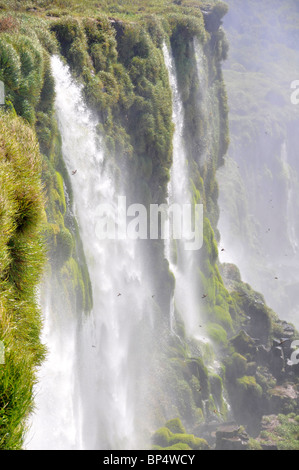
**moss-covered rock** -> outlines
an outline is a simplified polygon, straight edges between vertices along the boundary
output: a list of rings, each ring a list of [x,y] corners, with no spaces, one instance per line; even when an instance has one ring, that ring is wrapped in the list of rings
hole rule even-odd
[[[179,418],[173,418],[165,423],[165,427],[167,427],[172,433],[176,434],[180,433],[182,434],[186,432],[184,427],[181,422]]]
[[[152,441],[155,449],[168,449],[172,448],[177,450],[183,447],[184,449],[188,448],[194,450],[207,450],[209,447],[207,442],[203,439],[198,438],[191,434],[181,433],[174,433],[170,431],[167,427],[163,427],[156,431],[152,437]]]

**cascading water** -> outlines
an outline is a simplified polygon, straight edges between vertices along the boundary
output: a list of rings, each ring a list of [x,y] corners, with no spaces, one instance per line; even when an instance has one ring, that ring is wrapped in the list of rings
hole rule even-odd
[[[63,313],[57,318],[52,319],[51,294],[43,305],[45,320],[44,340],[49,350],[49,357],[41,371],[36,400],[37,411],[33,418],[31,433],[27,440],[27,448],[46,449],[122,449],[144,448],[147,444],[148,428],[146,421],[146,402],[148,390],[148,379],[152,372],[151,356],[155,307],[152,294],[151,275],[143,263],[138,241],[125,239],[106,239],[99,231],[100,213],[99,208],[104,208],[110,226],[118,227],[118,198],[125,190],[115,183],[113,165],[105,157],[98,132],[98,120],[86,106],[82,97],[82,87],[73,80],[69,68],[55,55],[52,59],[52,69],[56,85],[56,103],[57,119],[62,139],[62,150],[67,169],[72,176],[74,205],[71,209],[77,218],[93,290],[93,311],[89,314],[71,315],[65,319]],[[202,293],[198,289],[196,272],[198,260],[194,251],[185,249],[184,238],[165,242],[165,254],[176,280],[174,296],[170,308],[170,327],[174,334],[175,308],[182,317],[188,337],[197,340],[199,344],[210,343],[211,359],[213,346],[200,327],[201,319],[200,305]],[[173,146],[173,163],[168,191],[168,205],[193,206],[188,170],[188,162],[184,140],[184,111],[177,81],[174,59],[165,44],[163,50],[173,96],[173,120],[175,127]],[[204,95],[206,86],[199,55],[197,54],[198,78]],[[206,154],[207,159],[212,138],[209,133]],[[216,371],[216,363],[210,362],[209,367]],[[63,300],[60,307],[63,312]]]
[[[213,146],[217,144],[218,134],[219,136],[220,123],[219,108],[217,100],[213,91],[213,85],[209,84],[208,67],[207,59],[204,53],[203,48],[198,39],[194,38],[193,43],[199,87],[200,95],[200,100],[199,105],[200,111],[206,122],[205,125],[203,148],[200,159],[201,163],[208,161],[213,151]]]
[[[80,430],[78,424],[78,418],[75,393],[76,387],[76,363],[77,355],[75,338],[77,326],[75,317],[68,315],[59,315],[53,310],[51,285],[50,278],[43,284],[40,302],[44,318],[44,323],[41,341],[50,347],[46,360],[38,375],[38,384],[35,391],[35,399],[36,413],[32,418],[32,425],[25,439],[25,447],[30,450],[75,450],[80,448]],[[63,311],[63,302],[61,306]]]
[[[165,253],[170,265],[171,270],[175,276],[176,282],[173,302],[170,309],[171,319],[171,324],[173,321],[174,311],[175,307],[179,311],[183,318],[187,335],[205,343],[208,339],[202,333],[200,327],[200,302],[201,298],[199,290],[196,284],[196,261],[193,250],[186,250],[184,240],[169,240],[166,245]],[[170,83],[173,97],[173,120],[175,128],[173,142],[173,161],[170,180],[168,187],[168,205],[179,204],[181,208],[184,204],[191,205],[192,201],[188,171],[188,163],[183,135],[184,121],[184,116],[183,105],[178,86],[175,64],[171,53],[164,43],[163,50],[165,63],[168,70]]]
[[[174,308],[176,307],[183,316],[186,329],[188,335],[199,336],[199,317],[200,313],[198,309],[199,300],[195,283],[195,267],[193,254],[192,250],[186,250],[184,244],[184,240],[173,240],[169,239],[166,243],[165,250],[165,254],[169,262],[171,271],[174,273],[176,281],[174,297],[170,308],[171,324],[173,323]],[[169,78],[173,96],[173,120],[175,128],[173,140],[173,162],[171,170],[171,176],[168,188],[168,202],[169,206],[176,204],[183,205],[191,204],[191,195],[189,187],[190,185],[188,175],[188,165],[183,136],[184,117],[183,104],[179,92],[174,61],[165,43],[163,49],[165,63],[169,73]]]
[[[173,325],[174,311],[175,307],[181,315],[184,322],[186,332],[189,337],[198,341],[198,344],[206,344],[210,355],[207,365],[212,372],[219,373],[219,365],[215,357],[215,353],[213,349],[213,344],[204,332],[201,325],[203,322],[201,317],[200,304],[202,297],[197,284],[196,267],[199,259],[195,255],[196,251],[185,249],[184,240],[170,240],[167,241],[165,248],[165,255],[169,262],[170,268],[174,274],[176,279],[174,296],[170,308],[170,324]],[[178,204],[181,206],[184,204],[191,204],[192,200],[188,172],[188,163],[183,135],[184,121],[184,116],[183,105],[179,91],[174,60],[171,53],[164,43],[163,50],[165,63],[168,70],[170,83],[173,97],[173,120],[175,128],[173,142],[173,162],[171,172],[171,176],[168,188],[168,204]],[[207,93],[207,84],[203,77],[204,73],[202,70],[205,66],[203,62],[197,63],[197,71],[202,93]],[[207,155],[211,144],[212,130],[209,135],[209,141],[206,149]],[[227,409],[230,410],[230,405],[226,402]],[[196,41],[194,44],[195,48],[199,47]],[[200,55],[196,55],[197,60]],[[206,101],[211,98],[205,98]]]
[[[62,151],[69,172],[76,171],[73,176],[74,212],[77,218],[88,265],[93,291],[93,311],[78,318],[74,315],[69,327],[55,332],[55,323],[51,328],[51,335],[45,338],[50,352],[51,364],[45,364],[45,372],[41,374],[41,387],[48,390],[45,396],[37,397],[37,412],[33,420],[30,442],[27,447],[56,449],[57,440],[43,440],[46,434],[51,435],[51,430],[47,428],[49,403],[61,403],[55,414],[55,424],[61,431],[59,448],[98,449],[132,449],[144,446],[143,437],[139,427],[147,424],[138,422],[138,418],[145,420],[144,415],[137,412],[145,409],[146,379],[150,363],[147,344],[148,334],[151,330],[152,314],[152,292],[148,281],[143,278],[143,268],[136,240],[113,240],[101,236],[98,225],[100,220],[99,207],[104,208],[107,219],[117,227],[117,193],[112,172],[106,161],[97,132],[97,121],[85,105],[82,96],[81,86],[73,81],[68,67],[63,64],[59,57],[53,56],[52,69],[56,85],[56,102],[57,118],[62,138]],[[61,409],[66,412],[71,403],[75,404],[72,413],[76,419],[68,423],[73,429],[65,429]],[[60,384],[64,373],[73,373],[74,380],[67,381],[67,396],[60,395]],[[65,355],[64,346],[71,343],[70,364],[60,364],[60,352]],[[42,375],[49,381],[56,381],[50,391]],[[43,421],[44,430],[35,427],[38,421]],[[44,311],[46,317],[51,316],[51,307]],[[54,346],[60,341],[61,351]],[[59,375],[56,368],[63,369],[67,367]],[[58,358],[52,350],[58,351]]]

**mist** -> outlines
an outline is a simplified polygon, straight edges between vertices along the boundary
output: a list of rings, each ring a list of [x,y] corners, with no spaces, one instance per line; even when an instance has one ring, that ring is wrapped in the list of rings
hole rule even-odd
[[[298,253],[299,232],[298,217],[299,176],[298,143],[299,107],[293,104],[291,84],[298,76],[299,59],[297,50],[298,36],[295,26],[298,21],[298,2],[278,2],[274,1],[264,2],[246,1],[240,2],[228,1],[230,9],[224,20],[223,26],[230,43],[228,59],[224,64],[224,74],[228,94],[230,130],[230,145],[224,168],[218,169],[220,214],[219,227],[221,235],[221,245],[226,249],[220,253],[221,261],[237,264],[241,271],[243,279],[264,295],[266,302],[285,320],[292,321],[298,328],[298,288],[299,284]]]

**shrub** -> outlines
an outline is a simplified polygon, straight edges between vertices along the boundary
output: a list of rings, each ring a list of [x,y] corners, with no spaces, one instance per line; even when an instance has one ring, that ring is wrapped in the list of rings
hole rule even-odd
[[[0,368],[0,448],[12,450],[22,449],[25,427],[25,421],[33,406],[33,388],[35,381],[35,370],[44,358],[45,350],[40,342],[41,320],[40,314],[36,301],[36,289],[41,280],[45,259],[41,233],[42,224],[44,220],[40,157],[38,146],[34,133],[22,119],[0,112],[0,278],[0,337],[5,346],[5,366]]]

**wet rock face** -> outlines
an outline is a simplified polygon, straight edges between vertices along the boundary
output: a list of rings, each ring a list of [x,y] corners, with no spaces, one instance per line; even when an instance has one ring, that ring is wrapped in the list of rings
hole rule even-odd
[[[240,331],[237,335],[230,339],[230,343],[236,352],[233,356],[233,360],[226,360],[226,382],[234,417],[239,423],[245,426],[247,431],[254,437],[258,431],[263,414],[295,413],[299,406],[299,395],[297,382],[298,378],[297,371],[298,365],[289,365],[292,351],[291,346],[295,331],[293,327],[286,322],[280,322],[276,336],[266,344],[262,343],[259,337],[252,337],[247,328]],[[243,446],[239,438],[222,435],[219,431],[217,445],[222,448]],[[265,449],[272,450],[272,444],[265,443]]]
[[[203,16],[206,30],[211,33],[215,33],[219,29],[222,24],[221,15],[220,17],[216,10],[210,9],[206,7],[205,9],[203,8],[201,9]]]
[[[255,340],[251,337],[249,336],[245,330],[241,330],[238,334],[238,335],[231,339],[231,343],[235,349],[237,351],[241,354],[245,355],[249,355],[254,358],[257,352],[257,349]]]
[[[284,370],[285,360],[283,348],[277,345],[277,347],[274,343],[271,351],[270,362],[269,360],[270,369],[273,374],[276,378],[281,379],[283,376],[285,369]]]
[[[225,423],[219,427],[216,431],[216,446],[215,450],[247,450],[248,446],[249,438],[248,434],[236,423]]]
[[[268,340],[270,335],[271,325],[271,321],[269,315],[268,309],[262,301],[254,299],[252,299],[246,303],[245,308],[246,313],[250,318],[250,323],[248,327],[248,333],[253,337],[258,338],[261,342],[266,344]]]

